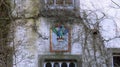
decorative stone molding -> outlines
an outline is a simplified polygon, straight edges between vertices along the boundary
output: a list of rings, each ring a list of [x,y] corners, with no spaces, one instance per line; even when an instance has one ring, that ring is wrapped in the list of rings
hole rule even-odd
[[[43,67],[44,66],[44,62],[47,60],[53,60],[58,61],[56,60],[61,60],[68,61],[66,60],[70,61],[68,60],[72,61],[72,60],[76,62],[76,66],[78,67],[82,67],[82,63],[81,56],[79,55],[64,55],[58,54],[60,55],[40,55],[39,58],[38,65],[39,63],[38,67]]]

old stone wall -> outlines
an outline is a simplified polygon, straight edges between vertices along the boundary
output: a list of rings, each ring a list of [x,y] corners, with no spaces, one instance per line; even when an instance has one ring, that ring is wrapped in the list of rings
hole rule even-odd
[[[55,18],[51,18],[39,16],[40,5],[40,1],[38,0],[11,0],[11,4],[13,12],[12,11],[13,18],[14,16],[14,21],[12,21],[14,26],[13,28],[14,32],[14,39],[13,43],[10,44],[15,46],[15,55],[13,56],[14,62],[13,66],[16,67],[38,67],[39,65],[39,60],[41,56],[48,55],[48,56],[50,55],[54,56],[60,55],[60,59],[61,57],[61,55],[76,55],[81,57],[81,55],[83,55],[82,57],[83,59],[81,60],[83,64],[82,66],[85,67],[87,67],[91,65],[91,67],[107,67],[106,62],[104,65],[103,63],[107,61],[108,58],[104,58],[107,56],[103,56],[107,54],[102,54],[102,52],[100,52],[105,50],[101,48],[105,46],[101,45],[103,46],[100,45],[104,43],[99,43],[101,42],[99,36],[92,36],[93,34],[89,31],[91,31],[90,29],[85,27],[82,21],[79,21],[75,19],[72,20],[72,23],[68,21],[67,20],[64,24],[71,28],[70,29],[72,30],[70,31],[71,35],[71,50],[68,52],[50,52],[50,29],[54,24],[59,23],[54,21]],[[102,50],[97,50],[97,49],[101,49]],[[95,59],[100,58],[97,60]],[[87,29],[89,30],[86,30]],[[100,63],[102,64],[99,64]],[[96,65],[97,64],[99,65]]]
[[[37,19],[26,19],[24,20],[20,19],[15,21],[16,25],[17,23],[15,30],[15,42],[16,52],[17,50],[16,54],[17,58],[15,58],[17,65],[17,66],[21,67],[22,65],[22,67],[27,65],[29,67],[33,66],[38,67],[36,66],[38,62],[37,62],[39,58],[37,57],[40,55],[56,55],[56,52],[50,52],[50,28],[52,24],[51,25],[51,20],[41,17]],[[71,25],[73,26],[70,25],[71,29],[71,51],[69,52],[64,52],[61,54],[74,55],[81,55],[82,53],[80,39],[79,41],[80,36],[79,34],[83,35],[82,33],[82,29],[81,25],[75,24]],[[20,24],[23,23],[25,24]]]

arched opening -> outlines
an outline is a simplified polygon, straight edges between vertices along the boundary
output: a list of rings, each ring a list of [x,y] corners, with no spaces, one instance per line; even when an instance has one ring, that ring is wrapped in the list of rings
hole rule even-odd
[[[74,63],[70,63],[69,67],[75,67],[75,64]]]
[[[46,63],[46,67],[52,67],[51,63]]]
[[[55,62],[54,67],[60,67],[59,64],[60,63],[56,63]]]
[[[66,63],[62,63],[62,67],[67,67],[67,64]]]

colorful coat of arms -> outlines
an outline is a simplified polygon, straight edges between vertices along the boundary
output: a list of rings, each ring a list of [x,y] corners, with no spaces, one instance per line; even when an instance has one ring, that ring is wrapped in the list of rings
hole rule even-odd
[[[50,35],[51,33],[50,37],[51,35],[50,41],[51,47],[51,51],[69,51],[70,47],[70,29],[64,25],[56,25],[52,27],[51,30],[51,31]]]

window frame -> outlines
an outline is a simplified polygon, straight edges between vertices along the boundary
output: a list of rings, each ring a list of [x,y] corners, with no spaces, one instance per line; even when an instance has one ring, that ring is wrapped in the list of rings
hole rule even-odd
[[[115,57],[119,56],[120,58],[120,53],[113,53],[112,57],[113,55],[112,60],[112,67],[116,67],[114,65],[114,57]]]
[[[72,59],[68,60],[64,59],[60,60],[62,59],[46,59],[43,64],[44,67],[46,67],[47,63],[49,63],[53,66],[50,67],[56,67],[53,65],[58,64],[59,66],[57,67],[62,67],[62,64],[66,63],[67,67],[70,67],[71,62],[72,63],[76,66],[74,67],[78,67],[77,64],[77,60]]]
[[[53,0],[53,4],[51,5],[48,4],[48,0],[44,0],[46,7],[47,7],[51,9],[57,8],[61,9],[65,8],[69,9],[73,9],[75,4],[74,5],[75,1],[76,0],[71,0],[72,2],[73,3],[69,5],[65,3],[65,0],[64,0],[63,5],[61,5],[57,4],[57,0]]]
[[[58,62],[56,60],[60,61],[63,60],[67,61],[65,60],[70,61],[72,60],[76,62],[77,67],[82,67],[82,55],[59,55],[59,56],[55,54],[50,54],[52,55],[39,55],[38,58],[39,58],[38,63],[38,67],[44,67],[45,65],[44,64],[45,62],[49,62],[49,60],[55,61]],[[62,57],[61,58],[61,56],[62,56]]]

